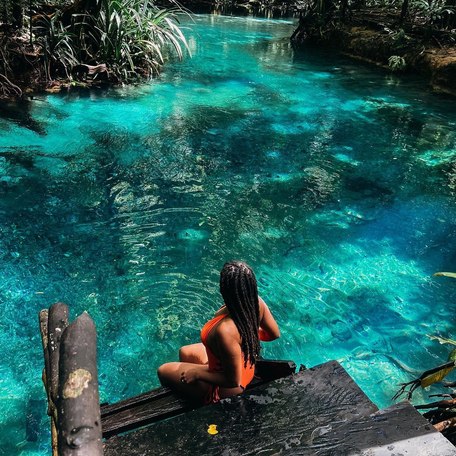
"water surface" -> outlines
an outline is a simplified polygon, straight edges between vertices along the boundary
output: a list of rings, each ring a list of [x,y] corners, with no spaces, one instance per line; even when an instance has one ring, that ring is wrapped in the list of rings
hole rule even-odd
[[[294,52],[287,41],[293,30],[292,22],[198,15],[187,33],[194,58],[168,65],[163,75],[149,84],[123,89],[40,96],[29,104],[3,105],[0,120],[0,231],[1,279],[0,454],[44,455],[49,453],[49,436],[41,374],[43,364],[37,317],[39,310],[59,300],[69,303],[73,317],[87,309],[98,328],[101,400],[112,402],[158,386],[155,370],[162,362],[175,359],[180,345],[198,340],[201,326],[221,303],[218,293],[218,273],[224,261],[235,258],[247,260],[257,272],[261,296],[269,303],[282,329],[282,338],[264,347],[264,357],[288,359],[310,366],[337,358],[378,406],[388,406],[398,383],[445,360],[450,350],[425,336],[431,333],[456,338],[454,322],[456,280],[431,277],[438,270],[455,270],[456,112],[454,100],[430,93],[421,81],[406,81],[327,53],[311,51]]]

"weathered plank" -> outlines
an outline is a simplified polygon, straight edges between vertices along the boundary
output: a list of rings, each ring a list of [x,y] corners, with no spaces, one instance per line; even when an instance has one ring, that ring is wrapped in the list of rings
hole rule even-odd
[[[299,454],[310,455],[320,454],[321,445],[313,443],[316,428],[320,430],[335,423],[357,420],[376,411],[377,407],[370,401],[337,362],[330,362],[285,378],[261,385],[241,395],[223,400],[219,403],[198,409],[170,419],[158,422],[143,429],[121,436],[117,436],[105,442],[104,452],[105,456],[165,455],[216,454],[247,455]],[[207,433],[209,424],[216,424],[219,433],[215,435]]]
[[[108,438],[119,433],[128,431],[167,418],[198,408],[198,405],[192,403],[170,392],[163,397],[159,397],[151,402],[142,403],[132,408],[125,409],[117,413],[102,417],[102,423],[103,437]]]
[[[330,428],[324,429],[315,437],[313,444],[324,449],[323,456],[338,455],[383,456],[403,455],[424,456],[456,456],[456,448],[441,434],[408,402],[402,402],[355,421],[347,423],[334,423]],[[335,449],[332,453],[330,449]]]
[[[52,400],[56,405],[58,396],[59,374],[60,341],[65,328],[68,326],[69,310],[66,304],[58,302],[51,306],[48,313],[48,321],[47,330],[48,338],[47,349],[49,353],[49,376],[47,380],[50,390],[50,395]]]
[[[50,354],[48,346],[49,342],[48,328],[49,318],[49,313],[48,309],[42,309],[39,314],[39,320],[40,332],[42,344],[44,360],[44,364],[45,366],[42,372],[42,380],[46,391],[47,399],[47,413],[50,418],[52,455],[54,456],[58,456],[57,430],[56,429],[56,419],[57,413],[54,401],[51,396],[51,381]]]
[[[110,405],[106,405],[102,406],[101,410],[103,437],[108,438],[119,433],[127,431],[201,407],[201,404],[196,404],[177,395],[171,389],[162,387],[120,402]],[[259,360],[256,365],[256,373],[257,377],[250,386],[250,388],[271,380],[287,376],[295,372],[296,368],[295,363],[291,361],[271,360]]]
[[[151,401],[166,397],[172,394],[172,389],[165,387],[162,387],[155,389],[128,399],[120,401],[116,403],[112,404],[103,404],[101,407],[101,412],[102,420],[110,416],[124,411]]]

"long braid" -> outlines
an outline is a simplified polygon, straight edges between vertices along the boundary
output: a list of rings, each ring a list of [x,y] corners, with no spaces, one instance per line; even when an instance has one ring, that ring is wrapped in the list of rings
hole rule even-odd
[[[225,264],[221,272],[220,279],[220,291],[231,317],[235,324],[241,337],[241,347],[244,358],[244,365],[247,366],[247,362],[253,365],[259,355],[260,349],[260,345],[258,333],[259,325],[259,309],[257,283],[255,276],[251,268],[245,263],[237,261],[232,261]]]

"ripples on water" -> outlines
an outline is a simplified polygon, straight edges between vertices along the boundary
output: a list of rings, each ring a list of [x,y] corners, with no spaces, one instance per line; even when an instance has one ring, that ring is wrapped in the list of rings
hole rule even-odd
[[[294,53],[286,40],[294,28],[290,22],[199,16],[188,33],[194,57],[167,67],[161,78],[145,86],[102,92],[73,92],[67,95],[42,96],[27,105],[3,105],[0,126],[1,333],[0,399],[2,404],[0,446],[6,454],[47,454],[49,445],[41,377],[42,358],[37,319],[37,311],[60,299],[70,304],[73,317],[88,309],[99,331],[99,366],[102,401],[115,401],[157,386],[155,370],[160,363],[175,358],[180,345],[198,340],[199,328],[219,304],[218,272],[226,259],[245,258],[256,269],[262,296],[270,303],[282,329],[283,338],[264,348],[265,356],[291,359],[309,366],[337,358],[379,406],[387,406],[398,382],[445,359],[450,350],[426,338],[426,333],[454,337],[455,286],[450,279],[430,277],[436,270],[455,270],[455,102],[426,92],[419,82],[401,83],[398,79],[328,54]]]

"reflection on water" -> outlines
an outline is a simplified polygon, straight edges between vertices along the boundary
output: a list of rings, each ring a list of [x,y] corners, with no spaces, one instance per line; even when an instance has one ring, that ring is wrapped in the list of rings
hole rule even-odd
[[[455,281],[430,276],[436,270],[454,270],[456,153],[454,102],[427,92],[419,82],[404,82],[329,54],[310,52],[294,53],[287,40],[294,26],[289,22],[198,16],[188,32],[194,58],[168,66],[163,76],[147,85],[124,89],[42,96],[25,106],[7,104],[0,119],[0,212],[1,298],[0,343],[4,356],[0,368],[0,396],[3,406],[0,446],[7,454],[48,454],[48,433],[40,371],[43,364],[36,316],[39,310],[60,299],[70,304],[73,317],[87,309],[95,320],[99,335],[99,366],[102,401],[115,401],[157,386],[155,370],[162,361],[175,359],[179,345],[198,340],[199,328],[220,303],[217,275],[224,261],[234,258],[246,259],[257,272],[261,294],[269,302],[280,323],[284,337],[264,348],[264,356],[291,359],[309,366],[337,358],[378,406],[387,406],[398,383],[446,358],[448,349],[426,338],[426,333],[454,337]]]

